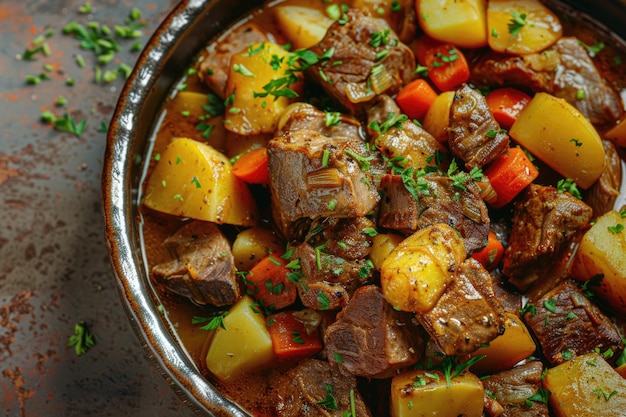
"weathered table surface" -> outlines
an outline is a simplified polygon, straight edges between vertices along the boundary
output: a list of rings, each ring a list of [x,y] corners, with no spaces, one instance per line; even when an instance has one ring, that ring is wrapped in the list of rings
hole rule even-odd
[[[189,416],[194,415],[179,399],[147,358],[127,319],[116,290],[104,238],[100,181],[106,135],[102,130],[111,118],[123,81],[121,77],[111,82],[95,82],[95,53],[80,49],[78,40],[61,32],[64,26],[73,21],[86,25],[89,21],[109,26],[125,25],[133,6],[141,12],[143,36],[135,40],[118,40],[121,48],[112,62],[103,66],[103,71],[115,69],[122,63],[132,67],[139,53],[129,50],[137,40],[143,46],[162,20],[176,5],[175,0],[91,0],[92,12],[80,13],[84,0],[5,0],[0,2],[0,369],[0,414],[7,416]],[[48,110],[61,119],[66,110],[77,124],[86,119],[85,129],[80,136],[58,131],[40,120],[42,113]],[[96,345],[80,357],[67,345],[76,323],[85,322],[95,337]],[[19,59],[33,44],[46,46],[48,54],[37,52],[34,60]],[[66,98],[65,106],[55,106],[59,96]],[[81,55],[86,65],[81,68],[76,55]],[[28,84],[32,76],[40,80],[36,85]],[[75,86],[66,85],[67,78],[75,79]]]

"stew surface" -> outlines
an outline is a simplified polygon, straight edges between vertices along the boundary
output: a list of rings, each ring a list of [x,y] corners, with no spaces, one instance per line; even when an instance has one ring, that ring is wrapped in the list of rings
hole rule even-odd
[[[519,1],[347,1],[288,0],[268,3],[210,42],[163,106],[164,116],[157,126],[140,198],[142,235],[153,284],[186,350],[219,390],[257,416],[457,416],[624,415],[626,409],[626,359],[623,340],[626,314],[626,208],[620,191],[624,177],[626,56],[624,44],[583,16],[557,2]]]

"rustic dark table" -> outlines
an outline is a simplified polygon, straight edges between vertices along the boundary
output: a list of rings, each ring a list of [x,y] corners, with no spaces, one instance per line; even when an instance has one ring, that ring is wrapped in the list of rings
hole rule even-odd
[[[102,64],[101,76],[124,65],[132,67],[140,52],[132,51],[134,43],[145,44],[158,25],[176,5],[176,0],[49,0],[0,0],[0,393],[1,415],[13,417],[34,416],[194,416],[149,361],[131,327],[118,297],[104,239],[100,181],[106,137],[105,128],[111,117],[124,81],[121,73],[116,80],[96,82],[96,55],[88,49],[81,49],[77,39],[63,33],[62,28],[70,22],[87,24],[126,25],[133,6],[141,13],[133,23],[142,22],[143,35],[134,40],[118,39],[121,49],[110,63]],[[78,322],[84,322],[95,338],[96,345],[80,356],[67,344]],[[85,130],[79,135],[60,131],[40,119],[45,110],[62,119],[66,111],[80,129],[80,121],[86,120]],[[25,50],[38,50],[31,61],[24,59]],[[67,85],[67,78],[74,78],[74,86]]]

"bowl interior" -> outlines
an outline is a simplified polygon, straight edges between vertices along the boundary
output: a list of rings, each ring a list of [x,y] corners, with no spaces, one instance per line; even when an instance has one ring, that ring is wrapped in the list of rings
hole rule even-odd
[[[160,311],[160,302],[150,283],[144,255],[142,251],[140,226],[136,220],[138,215],[137,204],[138,192],[143,174],[141,160],[149,156],[151,138],[165,100],[181,77],[182,68],[187,68],[207,42],[221,32],[242,15],[261,4],[261,0],[191,0],[181,2],[156,31],[138,60],[136,68],[124,87],[109,130],[103,173],[103,198],[107,240],[110,248],[111,260],[122,302],[148,355],[182,399],[193,409],[203,414],[222,416],[245,416],[249,414],[220,395],[202,375],[182,345],[173,326]],[[587,13],[622,37],[626,37],[626,0],[572,0],[566,2]]]

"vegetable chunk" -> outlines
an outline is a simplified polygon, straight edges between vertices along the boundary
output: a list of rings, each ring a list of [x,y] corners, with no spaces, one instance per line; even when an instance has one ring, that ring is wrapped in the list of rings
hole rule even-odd
[[[465,247],[456,230],[444,224],[438,224],[419,230],[404,240],[389,254],[382,264],[381,273],[381,285],[386,299],[393,306],[404,311],[425,313],[432,308],[445,290],[452,278],[450,271],[457,265],[461,264],[466,256]]]
[[[242,226],[254,226],[258,218],[256,203],[246,184],[232,175],[230,161],[222,154],[210,146],[187,138],[174,139],[163,152],[148,181],[143,202],[147,208],[177,216],[209,221],[220,224],[224,223]]]
[[[576,109],[564,100],[553,96],[547,93],[537,93],[520,114],[512,126],[509,135],[530,152],[557,172],[567,178],[572,178],[577,185],[584,189],[589,188],[598,178],[604,170],[606,162],[605,153],[601,139],[593,125]]]
[[[226,87],[226,102],[227,102],[225,126],[228,131],[244,135],[252,135],[262,133],[273,133],[276,128],[279,116],[298,94],[300,84],[296,75],[290,73],[289,52],[277,44],[266,42],[251,45],[243,52],[233,55],[231,59]],[[287,82],[284,87],[292,89],[288,95],[274,96],[265,94],[280,80]]]
[[[438,372],[430,372],[426,370],[415,370],[402,373],[392,379],[391,388],[391,417],[411,417],[428,416],[451,417],[463,416],[470,417],[478,417],[482,416],[484,393],[482,383],[478,377],[470,373],[465,373],[451,379],[448,387],[445,376]]]
[[[600,276],[599,288],[593,284],[588,287],[593,290],[598,289],[598,294],[620,313],[626,314],[626,211],[623,215],[613,210],[597,219],[591,229],[586,232],[581,242],[571,270],[572,275],[578,279],[588,281]]]
[[[626,379],[622,378],[604,359],[601,355],[594,352],[576,357],[569,361],[548,370],[543,381],[544,388],[550,391],[549,404],[557,417],[584,417],[591,416],[614,417],[623,416],[626,409]]]
[[[445,42],[450,42],[460,47],[473,48],[481,47],[487,45],[486,12],[485,0],[467,0],[463,1],[449,0],[421,0],[416,2],[416,7],[419,23],[424,32],[433,38]]]
[[[258,370],[268,365],[274,360],[274,356],[271,338],[266,326],[264,315],[254,308],[254,300],[246,295],[231,308],[223,320],[223,326],[216,329],[205,358],[207,369],[219,379],[225,381],[234,379],[242,374]]]
[[[540,52],[555,43],[562,36],[562,27],[557,16],[538,0],[490,0],[487,7],[488,42],[491,49],[497,52],[520,55]]]
[[[275,8],[275,17],[277,25],[286,37],[292,44],[295,49],[305,49],[310,47],[322,40],[326,32],[333,22],[333,20],[319,10],[311,8],[291,5],[283,5]]]

